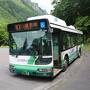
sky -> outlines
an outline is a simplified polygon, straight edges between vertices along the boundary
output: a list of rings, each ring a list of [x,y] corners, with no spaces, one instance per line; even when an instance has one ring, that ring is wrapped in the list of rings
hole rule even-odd
[[[38,3],[39,7],[40,7],[45,10],[50,14],[50,10],[54,9],[53,8],[53,6],[51,4],[52,0],[30,0],[33,2]]]

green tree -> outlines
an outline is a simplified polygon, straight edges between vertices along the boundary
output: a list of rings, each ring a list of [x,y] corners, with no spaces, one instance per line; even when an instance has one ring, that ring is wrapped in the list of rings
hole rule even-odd
[[[84,31],[84,32],[87,36],[85,37],[89,36],[90,37],[89,33],[90,35],[90,0],[57,0],[59,1],[55,0],[56,1],[53,0],[53,3],[52,3],[54,6],[54,11],[53,9],[52,14],[66,21],[67,25],[73,25],[80,30]]]
[[[74,26],[77,17],[82,16],[90,16],[90,0],[58,0],[58,2],[54,2],[53,0],[54,8],[55,8],[52,12],[52,14],[60,18],[64,19],[67,23],[68,25],[73,24]]]

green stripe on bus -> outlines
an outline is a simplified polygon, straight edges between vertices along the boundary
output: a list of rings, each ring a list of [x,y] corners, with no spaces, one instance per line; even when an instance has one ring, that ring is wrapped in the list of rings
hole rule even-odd
[[[74,54],[70,54],[69,57],[69,62],[70,64],[73,60],[74,62],[74,59],[78,56],[77,53],[72,53]],[[64,59],[60,60],[63,61],[61,63],[63,68],[64,64]]]
[[[30,56],[29,61],[28,59],[28,64],[32,65],[33,63],[34,65],[35,57],[34,56]]]
[[[77,57],[77,53],[76,52],[72,54],[70,54],[69,59],[70,63],[71,62]]]

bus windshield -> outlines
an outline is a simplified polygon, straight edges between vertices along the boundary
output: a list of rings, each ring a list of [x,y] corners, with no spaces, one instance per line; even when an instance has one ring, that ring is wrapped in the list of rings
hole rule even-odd
[[[51,51],[52,53],[51,48],[51,39],[50,35],[47,35],[49,34],[43,31],[41,31],[37,30],[39,31],[35,31],[21,32],[16,32],[10,33],[10,39],[9,43],[10,47],[10,54],[13,55],[27,55],[34,56],[32,55],[36,56],[38,55],[45,56],[50,56],[52,54]]]

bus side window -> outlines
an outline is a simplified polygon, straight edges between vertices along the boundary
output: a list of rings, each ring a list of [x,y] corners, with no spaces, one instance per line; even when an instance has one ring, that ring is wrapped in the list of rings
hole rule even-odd
[[[54,60],[58,60],[58,53],[59,49],[58,42],[58,37],[55,35],[53,35],[53,51],[54,55],[53,53],[54,57]]]
[[[67,35],[67,37],[68,49],[71,47],[70,36],[69,32]]]
[[[71,43],[71,47],[74,47],[75,45],[75,44],[74,40],[75,42],[74,38],[74,34],[72,34],[70,35]]]
[[[62,33],[64,34],[63,37],[63,50],[65,50],[69,48],[70,46],[70,38],[68,33],[66,32]]]

